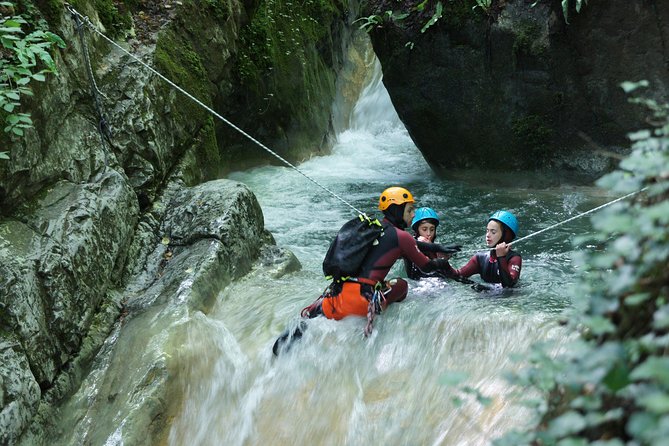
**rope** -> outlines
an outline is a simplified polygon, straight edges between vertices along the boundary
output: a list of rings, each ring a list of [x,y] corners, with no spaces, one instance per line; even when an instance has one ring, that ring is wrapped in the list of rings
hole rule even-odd
[[[513,241],[512,244],[515,247],[519,243],[533,237],[563,225],[577,219],[595,212],[615,203],[626,199],[642,192],[648,188],[646,187],[639,190],[620,197],[604,204],[594,208],[558,223]],[[486,247],[478,250],[464,252],[464,254],[472,254],[477,252],[490,250],[492,248]]]
[[[334,197],[353,210],[360,214],[367,215],[333,191],[322,185],[265,145],[240,128],[205,104],[143,61],[122,47],[102,33],[92,24],[88,18],[74,9],[71,5],[67,4],[67,8],[73,16],[74,14],[80,19],[92,30],[108,42],[136,61],[171,86],[226,124],[260,147],[297,172],[308,180]]]
[[[91,93],[94,99],[95,107],[99,117],[98,128],[100,135],[104,156],[104,163],[105,169],[108,168],[108,157],[106,141],[111,145],[111,131],[106,120],[100,100],[100,96],[106,97],[99,89],[95,80],[91,64],[87,45],[84,38],[83,29],[83,23],[80,19],[80,15],[76,14],[72,8],[68,6],[68,8],[75,22],[77,33],[79,37],[82,48],[87,70],[88,77],[91,84]]]

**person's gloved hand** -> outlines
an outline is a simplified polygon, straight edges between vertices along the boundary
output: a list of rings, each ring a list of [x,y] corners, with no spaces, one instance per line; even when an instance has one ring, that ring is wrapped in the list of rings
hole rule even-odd
[[[431,260],[422,271],[429,273],[435,271],[440,271],[446,274],[446,272],[450,270],[450,266],[447,258],[436,258]]]
[[[449,254],[453,254],[457,252],[461,251],[462,245],[455,244],[451,244],[447,245],[439,244],[440,249],[439,252],[441,252]]]

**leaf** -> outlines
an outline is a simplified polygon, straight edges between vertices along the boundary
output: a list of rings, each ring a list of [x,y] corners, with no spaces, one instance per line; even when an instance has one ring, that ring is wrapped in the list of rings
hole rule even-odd
[[[53,72],[57,71],[55,63],[49,53],[45,51],[43,51],[38,53],[38,56],[43,63],[47,66],[49,70]]]
[[[583,324],[590,328],[591,332],[595,335],[600,335],[615,332],[615,327],[610,320],[604,317],[600,316],[593,316],[586,320]]]
[[[615,392],[625,387],[630,383],[629,374],[629,370],[625,364],[617,363],[609,372],[603,379],[603,383],[611,390]]]
[[[621,88],[626,92],[624,93],[629,93],[639,88],[645,87],[649,87],[649,82],[646,80],[640,80],[642,81],[635,82],[625,81],[620,84]],[[563,0],[563,5],[564,3],[567,0]]]
[[[651,297],[650,293],[637,293],[628,296],[624,298],[624,301],[625,305],[630,306],[636,306],[644,302],[650,298]]]
[[[46,79],[44,75],[40,73],[35,73],[37,74],[33,74],[32,77],[33,79],[40,82],[44,82]]]
[[[557,444],[557,446],[587,446],[588,444],[587,440],[586,440],[582,438],[567,438],[560,440]]]
[[[650,412],[660,415],[667,413],[669,413],[669,395],[664,392],[657,391],[639,398],[637,401]]]
[[[421,33],[424,33],[429,27],[433,25],[442,17],[443,7],[441,1],[439,1],[436,6],[436,8],[435,12],[429,21],[425,24],[421,30]]]
[[[644,437],[645,432],[652,432],[656,430],[658,426],[658,421],[656,417],[646,412],[637,412],[632,414],[628,423],[626,427],[627,431],[632,435],[636,437]]]
[[[586,427],[586,423],[584,417],[575,411],[569,411],[552,420],[549,425],[548,430],[549,434],[555,437],[561,437],[579,432]]]
[[[47,31],[44,35],[46,39],[50,42],[55,43],[58,47],[62,48],[66,48],[66,44],[63,39],[59,36],[51,32]]]
[[[645,379],[658,381],[664,385],[669,387],[669,357],[651,357],[633,370],[631,374],[631,378],[637,380],[641,380]]]
[[[7,154],[10,152],[2,151],[4,152],[0,152],[0,159],[4,159],[6,160],[10,159],[9,155]]]
[[[23,32],[21,29],[21,24],[13,20],[8,20],[4,22],[2,27],[0,27],[0,32],[4,33],[11,32],[19,32],[19,33]]]
[[[664,329],[669,328],[669,305],[664,305],[655,312],[653,319],[653,327],[657,329]]]
[[[20,119],[19,120],[19,116],[15,114],[10,114],[6,119],[7,122],[11,125],[18,123]]]
[[[15,103],[10,102],[3,105],[3,108],[6,112],[11,113],[14,109],[16,105]]]
[[[568,19],[569,5],[569,0],[562,0],[562,5],[563,15],[567,24],[569,23]]]
[[[23,130],[20,128],[16,127],[12,127],[11,130],[12,132],[18,136],[23,136],[24,134]]]

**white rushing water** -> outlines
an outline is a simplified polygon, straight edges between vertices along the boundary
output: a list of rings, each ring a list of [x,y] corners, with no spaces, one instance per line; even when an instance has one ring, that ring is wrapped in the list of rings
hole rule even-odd
[[[435,280],[410,281],[409,297],[377,317],[372,337],[362,337],[363,318],[349,318],[339,322],[318,318],[311,320],[303,338],[287,354],[275,359],[270,351],[275,338],[288,326],[296,323],[300,309],[313,301],[327,284],[320,270],[323,256],[337,228],[355,215],[352,210],[288,167],[264,167],[233,174],[231,178],[245,183],[258,195],[267,225],[279,244],[295,252],[303,267],[301,271],[273,280],[256,273],[224,289],[209,315],[197,314],[188,326],[188,342],[182,346],[184,402],[168,437],[171,445],[339,445],[378,444],[401,445],[487,445],[499,434],[530,422],[515,390],[503,377],[504,371],[521,366],[510,358],[513,353],[522,358],[533,341],[563,336],[554,322],[559,311],[569,305],[569,287],[576,275],[569,258],[571,236],[587,229],[587,220],[560,228],[518,247],[523,256],[521,287],[510,291],[480,293],[461,283]],[[589,206],[587,191],[571,188],[541,189],[495,188],[484,178],[471,177],[468,182],[438,180],[431,172],[396,115],[378,73],[357,104],[349,130],[340,134],[331,155],[315,158],[298,166],[301,170],[367,213],[378,215],[376,205],[380,192],[391,184],[409,187],[421,204],[434,207],[443,218],[438,230],[440,242],[459,242],[471,250],[482,246],[486,217],[499,207],[515,211],[521,223],[521,237],[567,218]],[[452,262],[457,268],[467,262],[467,256],[458,256]],[[487,405],[477,401],[477,394],[491,399]],[[403,275],[403,269],[397,266],[390,274]]]

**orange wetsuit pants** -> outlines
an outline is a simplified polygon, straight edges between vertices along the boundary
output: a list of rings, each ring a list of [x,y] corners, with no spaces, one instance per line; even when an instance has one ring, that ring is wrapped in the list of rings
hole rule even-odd
[[[340,320],[347,316],[355,315],[360,316],[367,316],[368,301],[365,297],[361,295],[361,284],[353,282],[345,282],[342,287],[342,291],[337,295],[323,299],[322,304],[322,310],[324,315],[330,319]]]

